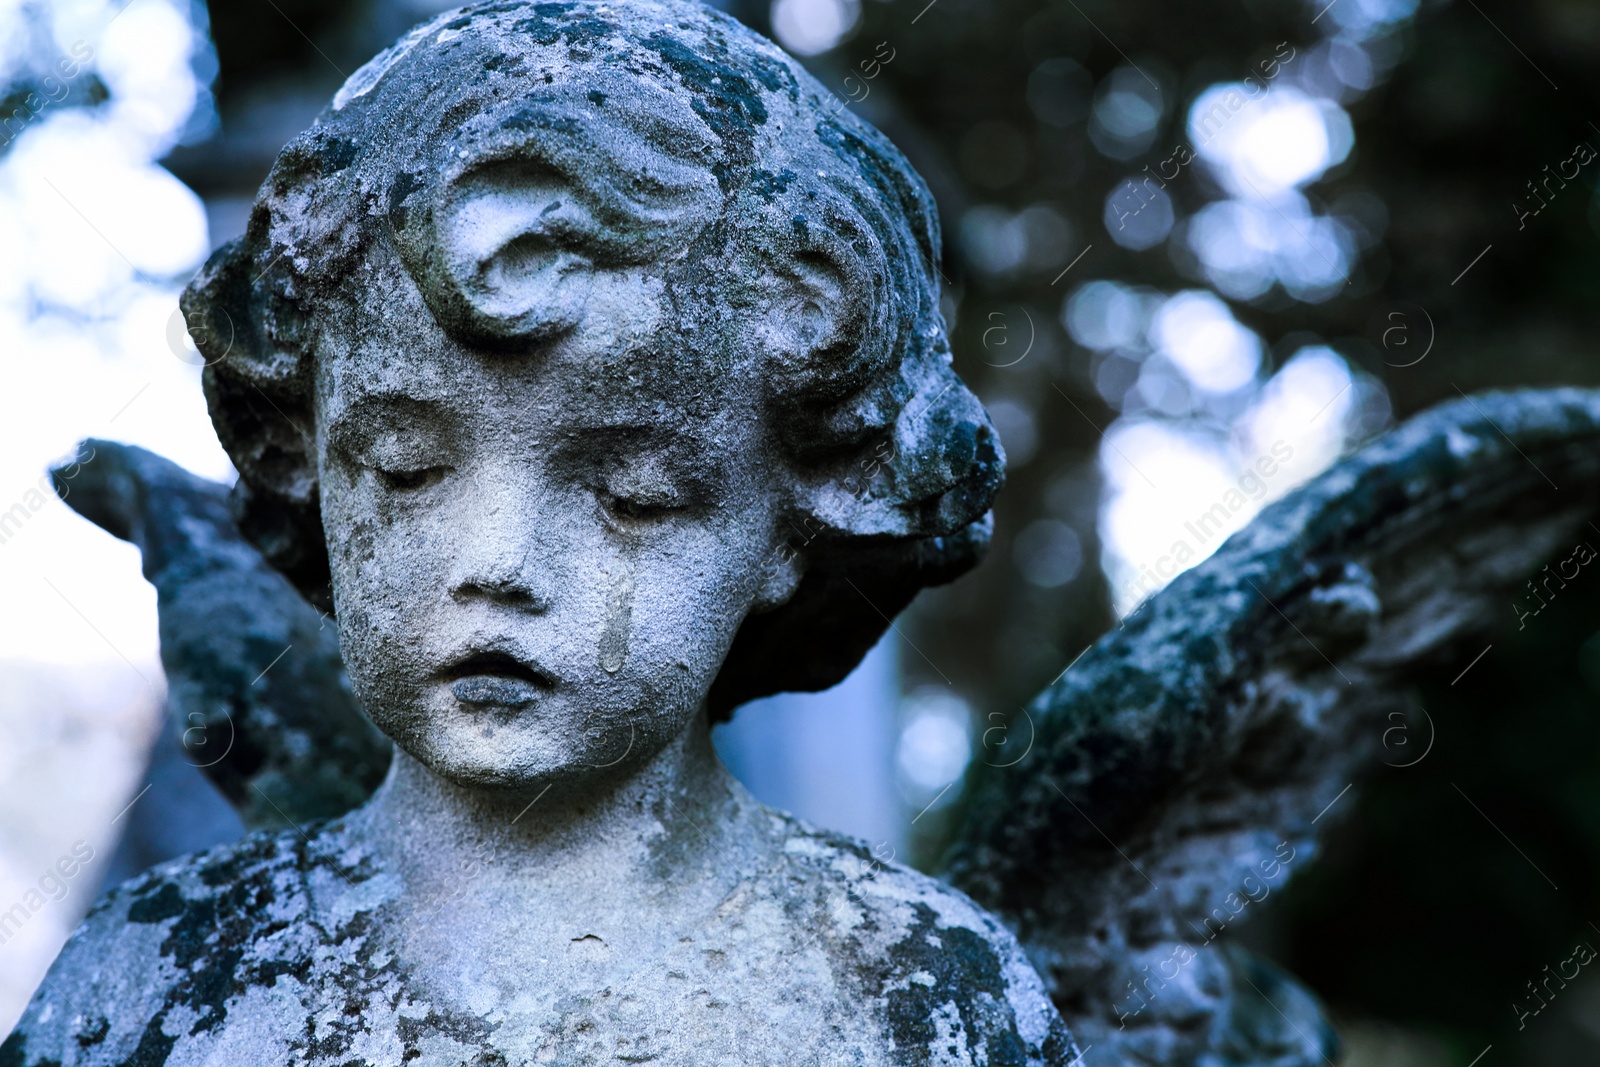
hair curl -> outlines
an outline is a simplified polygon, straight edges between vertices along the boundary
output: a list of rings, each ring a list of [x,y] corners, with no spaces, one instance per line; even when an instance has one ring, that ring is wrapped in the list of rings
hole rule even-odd
[[[219,249],[181,298],[197,344],[208,360],[204,386],[215,428],[240,473],[233,500],[241,531],[317,605],[331,610],[329,563],[320,518],[313,434],[313,321],[321,307],[348,296],[352,273],[376,240],[394,247],[440,325],[457,339],[487,348],[524,349],[561,318],[560,271],[548,265],[506,284],[544,234],[537,220],[516,218],[516,188],[551,176],[582,175],[587,218],[633,220],[629,242],[607,241],[605,227],[573,223],[557,234],[603,267],[650,261],[670,264],[672,297],[683,333],[759,350],[769,418],[792,473],[804,573],[788,603],[745,620],[709,694],[713,718],[726,718],[739,703],[781,691],[826,689],[844,678],[921,587],[949,581],[975,564],[987,546],[1004,457],[982,407],[952,371],[933,268],[940,247],[936,212],[923,182],[885,137],[850,113],[778,48],[724,15],[683,0],[513,2],[468,6],[422,25],[354,75],[313,127],[286,147],[261,189],[245,236]],[[796,302],[755,337],[730,338],[728,305],[761,300],[752,278],[777,279]],[[463,204],[509,196],[488,236]]]

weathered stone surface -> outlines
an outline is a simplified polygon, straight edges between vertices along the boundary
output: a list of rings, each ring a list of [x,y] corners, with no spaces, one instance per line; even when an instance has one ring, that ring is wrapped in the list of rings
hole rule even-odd
[[[746,619],[710,694],[713,717],[773,691],[825,689],[844,677],[920,587],[953,578],[974,564],[989,541],[988,504],[1001,482],[1002,460],[989,419],[952,371],[933,264],[941,243],[930,194],[899,152],[778,49],[727,17],[687,2],[607,4],[584,2],[482,4],[426,23],[354,75],[316,125],[286,148],[261,191],[247,236],[211,261],[184,299],[208,366],[205,382],[217,431],[240,468],[240,527],[318,606],[331,606],[314,382],[318,364],[341,352],[361,362],[376,387],[407,369],[383,366],[384,353],[420,337],[447,349],[502,354],[501,367],[587,346],[579,405],[636,403],[639,423],[704,431],[708,447],[731,444],[719,423],[760,416],[768,428],[760,447],[741,456],[741,476],[775,462],[794,554],[804,558],[794,596]],[[443,363],[413,390],[448,388]]]
[[[973,807],[951,873],[1019,928],[1073,1025],[1128,1062],[1172,1065],[1210,1054],[1231,1063],[1287,1065],[1319,1061],[1336,1047],[1313,998],[1278,970],[1215,937],[1315,856],[1312,821],[1328,800],[1375,765],[1398,685],[1446,648],[1504,621],[1511,590],[1594,508],[1600,409],[1593,394],[1566,391],[1479,398],[1425,416],[1301,490],[1078,662],[1014,730],[1033,729],[1030,757],[999,774]],[[889,877],[863,850],[780,821],[805,854],[831,847],[844,899],[871,898],[856,883]],[[179,867],[105,905],[113,916],[134,895],[164,893],[169,882],[196,888]],[[486,849],[458,885],[429,906],[437,913],[471,891]],[[1053,782],[1079,809],[1050,809]],[[1274,592],[1275,607],[1264,612],[1251,583]],[[1157,898],[1139,891],[1140,870],[1163,889]],[[171,480],[147,480],[153,500],[170,491]],[[1108,848],[1090,821],[1116,838],[1127,857]],[[963,929],[994,929],[959,911]],[[1065,746],[1059,737],[1080,729],[1088,736]],[[337,763],[339,749],[324,749],[316,758]],[[1361,577],[1360,582],[1318,580],[1329,574]],[[203,862],[222,865],[231,851]]]
[[[1313,999],[1271,968],[1215,940],[1316,857],[1318,834],[1337,822],[1349,799],[1328,807],[1351,782],[1419,754],[1384,742],[1397,723],[1410,723],[1418,750],[1428,738],[1407,693],[1407,681],[1428,669],[1452,677],[1514,619],[1513,604],[1529,576],[1593,535],[1587,521],[1600,512],[1600,393],[1557,390],[1482,396],[1447,404],[1416,418],[1265,511],[1207,561],[1180,577],[1089,651],[1011,724],[1006,749],[973,803],[947,865],[949,878],[1016,929],[1078,1039],[1126,1064],[1316,1064],[1334,1056],[1336,1042]]]
[[[425,898],[362,845],[361,812],[306,839],[294,831],[262,835],[151,871],[104,899],[69,943],[19,1034],[0,1050],[0,1064],[484,1064],[806,1064],[1067,1063],[1073,1054],[1064,1028],[1021,951],[995,920],[946,887],[893,864],[880,864],[860,845],[804,826],[739,797],[738,836],[717,832],[718,852],[699,857],[715,872],[698,884],[661,887],[685,896],[671,928],[641,927],[623,912],[588,922],[538,921],[539,936],[518,933],[512,946],[459,935],[462,911],[506,937],[505,857],[488,848],[439,895]],[[665,828],[649,849],[682,847]],[[438,982],[438,963],[447,961],[459,981]],[[539,910],[536,892],[516,904]]]

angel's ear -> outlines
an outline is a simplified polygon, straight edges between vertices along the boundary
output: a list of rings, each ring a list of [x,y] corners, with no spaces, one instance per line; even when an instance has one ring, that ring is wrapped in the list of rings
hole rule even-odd
[[[331,611],[327,558],[321,525],[309,348],[311,328],[303,312],[272,285],[264,244],[265,208],[256,206],[251,233],[218,249],[179,299],[195,343],[208,362],[201,379],[214,430],[241,475],[231,499],[235,520],[244,536],[315,605]]]
[[[400,243],[429,279],[423,288],[432,309],[446,329],[487,343],[520,344],[562,333],[580,321],[589,292],[591,259],[571,247],[573,237],[593,225],[585,209],[547,166],[514,159],[482,167],[446,186],[428,216],[414,220],[408,212],[391,213],[392,220],[409,230]]]
[[[785,235],[781,252],[771,256],[759,282],[761,312],[753,326],[758,343],[765,350],[772,388],[780,395],[804,395],[811,400],[836,400],[860,389],[886,356],[886,321],[890,302],[885,289],[884,252],[875,235],[857,218],[839,214],[823,224],[804,225],[804,220],[795,220],[796,231]]]
[[[825,360],[859,343],[865,318],[861,291],[851,285],[847,266],[818,251],[812,250],[797,255],[763,281],[769,287],[768,315],[761,328],[766,348],[780,376],[799,378],[821,358]]]

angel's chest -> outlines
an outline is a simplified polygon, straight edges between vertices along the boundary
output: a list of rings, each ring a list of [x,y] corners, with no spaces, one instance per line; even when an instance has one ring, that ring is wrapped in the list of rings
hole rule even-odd
[[[873,1065],[894,1063],[882,1022],[836,974],[836,961],[801,943],[785,954],[732,940],[684,937],[671,953],[632,962],[606,958],[607,947],[589,940],[519,956],[514,967],[495,959],[417,961],[377,945],[344,952],[323,944],[314,951],[246,962],[236,973],[233,994],[209,1005],[173,1003],[158,1025],[175,1040],[168,1066],[280,1063],[311,1067],[539,1064],[586,1065],[644,1063],[667,1065]]]

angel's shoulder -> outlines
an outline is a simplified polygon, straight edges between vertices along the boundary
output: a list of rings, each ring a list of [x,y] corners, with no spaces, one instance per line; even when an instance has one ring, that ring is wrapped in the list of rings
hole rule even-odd
[[[857,996],[878,1008],[896,1048],[914,1051],[911,1063],[1070,1064],[1076,1054],[1070,1035],[1016,938],[1000,921],[954,887],[897,862],[889,845],[876,846],[781,816],[782,847],[798,919],[828,945],[838,967],[853,974]]]
[[[179,1033],[209,1029],[223,1019],[226,998],[254,972],[303,955],[293,946],[278,943],[304,934],[296,920],[307,913],[319,875],[350,877],[328,840],[291,831],[261,833],[159,865],[105,893],[66,943],[12,1034],[0,1048],[0,1067],[162,1061]]]

